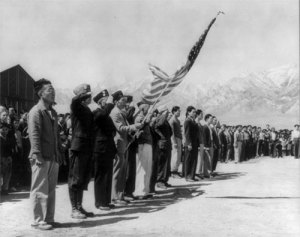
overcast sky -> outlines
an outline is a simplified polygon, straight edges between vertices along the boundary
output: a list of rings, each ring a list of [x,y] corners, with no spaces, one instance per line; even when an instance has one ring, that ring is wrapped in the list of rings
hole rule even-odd
[[[211,20],[220,9],[227,14],[218,17],[207,38],[199,57],[186,79],[199,84],[206,81],[214,81],[221,82],[243,73],[259,71],[284,65],[298,63],[299,47],[299,15],[298,0],[164,0],[113,0],[89,1],[85,0],[37,1],[28,0],[24,1],[0,0],[0,71],[19,64],[35,79],[44,77],[49,79],[59,88],[74,88],[78,83],[86,82],[94,86],[98,84],[110,82],[115,85],[118,81],[131,80],[136,81],[151,77],[148,67],[148,62],[156,65],[171,74],[185,62],[188,52]]]

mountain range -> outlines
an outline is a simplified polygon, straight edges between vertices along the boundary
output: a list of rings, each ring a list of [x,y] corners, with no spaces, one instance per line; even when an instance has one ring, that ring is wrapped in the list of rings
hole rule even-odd
[[[251,73],[235,77],[223,83],[206,82],[196,85],[185,80],[167,96],[161,99],[160,104],[167,104],[170,108],[175,105],[179,105],[181,108],[185,108],[189,105],[193,105],[197,108],[201,108],[206,113],[211,113],[217,116],[221,122],[228,124],[253,124],[262,126],[266,123],[269,123],[276,127],[291,128],[294,123],[299,123],[299,66],[295,64],[293,65],[287,65],[260,72]],[[140,99],[142,90],[149,84],[151,78],[140,81],[127,81],[120,85],[109,86],[109,82],[97,86],[94,91],[96,92],[108,87],[112,91],[122,88],[125,93],[131,94],[135,98]],[[57,89],[57,111],[62,112],[67,112],[72,96],[72,91],[69,89]]]

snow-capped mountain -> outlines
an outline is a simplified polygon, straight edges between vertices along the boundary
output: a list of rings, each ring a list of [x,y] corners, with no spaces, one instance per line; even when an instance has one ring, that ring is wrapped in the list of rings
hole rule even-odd
[[[207,113],[211,113],[226,121],[234,120],[252,122],[253,120],[249,119],[251,116],[256,119],[265,117],[265,120],[273,120],[279,115],[284,121],[286,117],[289,121],[299,121],[299,65],[287,65],[261,72],[257,72],[232,78],[225,83],[216,85],[211,82],[207,82],[196,85],[185,80],[167,96],[161,99],[161,104],[166,104],[170,106],[178,105],[185,109],[189,105],[193,105],[197,108],[200,108]],[[125,93],[133,95],[136,101],[140,99],[142,90],[148,85],[152,78],[149,77],[144,80],[138,81],[124,81],[122,85],[108,86],[111,92],[121,88]],[[57,90],[57,100],[58,106],[67,104],[69,106],[72,95],[71,91],[67,89],[65,90]],[[104,89],[103,85],[95,87],[94,92]]]

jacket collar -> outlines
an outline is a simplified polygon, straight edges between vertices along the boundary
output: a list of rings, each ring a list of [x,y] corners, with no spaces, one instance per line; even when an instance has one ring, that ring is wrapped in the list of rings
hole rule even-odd
[[[43,101],[41,100],[40,99],[37,105],[39,109],[44,110],[52,110],[51,106],[50,105],[49,109],[47,109]]]

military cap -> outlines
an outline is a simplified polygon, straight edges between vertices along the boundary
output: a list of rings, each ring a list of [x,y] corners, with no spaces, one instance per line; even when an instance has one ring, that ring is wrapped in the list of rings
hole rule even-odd
[[[127,102],[130,103],[133,101],[133,96],[129,95],[125,95],[123,96],[127,98]]]
[[[169,109],[167,107],[166,105],[162,105],[157,108],[157,109],[159,113],[163,112]]]
[[[34,82],[33,86],[34,86],[35,93],[37,93],[41,90],[44,85],[50,84],[52,83],[48,80],[43,78],[42,79],[38,79],[40,80]]]
[[[89,84],[81,84],[77,86],[73,91],[73,92],[76,96],[82,94],[91,94],[91,89]]]
[[[124,96],[122,91],[120,90],[117,91],[112,94],[112,96],[114,100],[114,101],[118,101]]]
[[[107,90],[105,88],[104,90],[97,94],[93,99],[95,103],[99,103],[98,102],[101,98],[109,96],[109,94]]]

